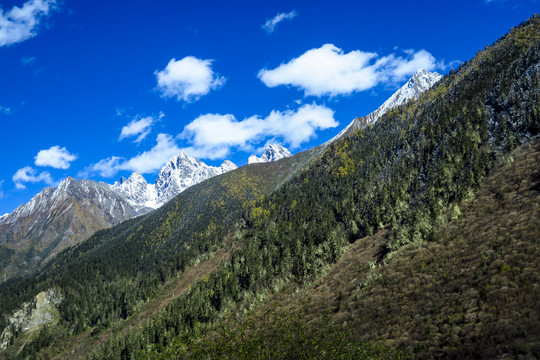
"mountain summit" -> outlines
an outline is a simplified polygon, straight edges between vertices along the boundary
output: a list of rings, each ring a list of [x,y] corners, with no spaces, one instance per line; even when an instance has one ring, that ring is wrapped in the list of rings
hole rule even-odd
[[[228,160],[226,160],[218,167],[209,166],[200,160],[190,156],[182,151],[177,155],[171,157],[166,164],[162,167],[156,180],[155,184],[148,184],[140,172],[135,172],[127,180],[123,177],[111,187],[126,199],[133,207],[142,212],[148,212],[159,207],[189,187],[212,177],[228,172],[237,168],[235,164]]]
[[[436,72],[430,72],[420,68],[408,81],[379,107],[376,110],[364,117],[357,117],[345,128],[337,135],[326,143],[326,145],[340,138],[351,131],[375,122],[390,109],[397,107],[412,99],[417,99],[419,95],[429,89],[443,77]]]
[[[146,212],[149,210],[157,208],[157,195],[155,187],[153,184],[148,184],[140,172],[134,172],[127,180],[123,177],[112,185],[112,188],[125,198],[129,203],[137,209]]]
[[[9,256],[5,256],[0,266],[0,274],[3,280],[12,276],[28,273],[40,266],[57,253],[69,246],[76,244],[87,238],[97,230],[118,224],[139,214],[125,199],[107,184],[88,180],[78,180],[68,177],[59,184],[58,188],[47,187],[31,199],[31,201],[18,207],[14,212],[0,218],[0,245],[10,249]]]
[[[230,161],[227,160],[222,163],[220,167],[216,167],[210,166],[182,151],[177,155],[172,157],[162,168],[156,181],[155,185],[157,196],[157,206],[161,205],[191,186],[210,178],[227,172],[235,169],[238,167]]]
[[[248,159],[248,164],[259,163],[271,162],[279,160],[283,158],[292,156],[289,150],[282,146],[278,144],[268,144],[265,149],[261,157],[257,157],[256,155],[252,154]]]
[[[407,82],[378,108],[373,112],[366,116],[367,123],[373,123],[381,116],[391,109],[401,105],[411,99],[417,99],[419,95],[429,89],[443,77],[436,72],[430,72],[423,69],[419,69]]]

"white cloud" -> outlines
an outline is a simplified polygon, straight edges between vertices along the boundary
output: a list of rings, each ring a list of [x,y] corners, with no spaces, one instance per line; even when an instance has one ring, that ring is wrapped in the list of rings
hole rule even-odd
[[[29,57],[25,57],[21,58],[21,62],[23,66],[28,66],[34,64],[36,60],[36,57],[28,56]]]
[[[17,189],[25,189],[26,187],[23,183],[36,183],[43,182],[49,185],[56,185],[52,178],[49,172],[42,172],[38,174],[36,169],[29,167],[31,166],[27,166],[20,169],[13,175],[12,179]]]
[[[137,136],[137,138],[132,142],[139,143],[150,133],[153,124],[165,115],[162,112],[157,120],[153,117],[149,116],[141,118],[137,117],[135,118],[122,128],[119,140],[122,140],[126,138],[131,137]]]
[[[268,33],[272,33],[275,29],[277,25],[281,22],[285,20],[291,20],[297,16],[297,14],[295,10],[293,10],[288,13],[280,13],[271,19],[267,20],[262,26],[263,29]]]
[[[207,94],[212,90],[218,88],[224,84],[227,79],[214,73],[211,67],[212,61],[208,59],[204,60],[192,56],[188,56],[180,60],[171,59],[164,70],[155,72],[157,83],[157,88],[161,93],[162,97],[171,98],[175,98],[179,101],[192,102]]]
[[[98,174],[103,177],[113,177],[120,171],[138,171],[142,173],[155,173],[173,156],[183,150],[195,157],[209,159],[225,158],[232,149],[249,150],[262,141],[272,138],[279,139],[293,148],[297,148],[306,141],[315,137],[317,130],[332,128],[338,125],[334,118],[334,111],[324,106],[313,104],[305,104],[296,110],[274,111],[264,118],[253,116],[238,122],[233,115],[209,114],[200,116],[185,127],[179,137],[187,140],[190,145],[182,149],[179,147],[175,138],[168,134],[158,134],[154,147],[131,158],[112,156],[101,160],[78,173],[78,177],[88,177]]]
[[[4,197],[4,193],[2,188],[4,181],[5,180],[0,180],[0,199],[3,199]]]
[[[41,19],[46,16],[55,8],[56,0],[29,0],[20,7],[14,6],[11,10],[4,12],[0,7],[0,46],[4,46],[24,41],[37,35],[38,26]]]
[[[0,104],[0,113],[2,113],[6,115],[8,115],[12,113],[12,111],[11,107],[5,106],[1,106]]]
[[[384,78],[384,75],[395,79],[399,81],[415,73],[419,69],[433,70],[437,67],[436,60],[430,53],[425,50],[421,50],[417,52],[409,51],[405,53],[410,56],[408,58],[396,57],[393,54],[385,58],[388,60],[387,66],[382,69],[381,74]]]
[[[357,50],[346,53],[341,49],[332,44],[326,44],[319,48],[309,50],[300,56],[271,70],[265,68],[259,71],[258,76],[268,87],[275,87],[281,85],[290,85],[302,89],[305,96],[333,96],[350,94],[354,92],[368,90],[379,84],[387,82],[398,82],[415,73],[418,69],[423,68],[427,70],[432,70],[440,66],[429,52],[422,50],[416,52],[409,50],[404,51],[405,57],[397,56],[393,54],[381,57],[375,53]]]
[[[35,165],[40,166],[49,166],[58,169],[68,169],[73,161],[77,159],[77,155],[71,153],[64,147],[60,148],[60,146],[54,146],[48,149],[39,151],[35,158]]]
[[[210,114],[202,115],[186,126],[181,136],[187,139],[191,146],[183,149],[193,156],[201,158],[212,159],[225,158],[233,148],[247,150],[253,148],[253,144],[270,137],[280,138],[293,148],[297,148],[304,142],[316,136],[315,131],[319,129],[328,129],[338,125],[333,116],[335,112],[324,106],[312,104],[306,104],[295,110],[278,111],[274,110],[264,118],[253,116],[240,121],[236,120],[232,114]]]
[[[177,145],[172,136],[167,134],[158,134],[156,140],[157,144],[148,151],[142,153],[126,161],[122,166],[125,170],[135,171],[139,171],[143,173],[150,173],[160,169],[166,162],[171,157],[179,153],[180,149]]]
[[[95,164],[91,165],[77,175],[81,177],[87,177],[97,173],[104,177],[113,177],[120,171],[124,170],[129,171],[138,171],[142,173],[151,173],[158,170],[173,156],[178,154],[180,150],[172,136],[167,134],[158,134],[156,140],[156,145],[152,148],[133,157],[128,159],[121,157],[113,156],[102,160]]]
[[[120,166],[121,163],[125,161],[125,158],[115,156],[111,156],[111,157],[101,160],[97,163],[91,165],[84,170],[78,173],[77,177],[82,177],[86,178],[95,174],[98,174],[103,177],[113,177],[118,171],[123,170]]]

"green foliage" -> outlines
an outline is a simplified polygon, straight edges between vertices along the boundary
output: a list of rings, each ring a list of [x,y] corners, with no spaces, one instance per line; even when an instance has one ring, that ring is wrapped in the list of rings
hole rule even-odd
[[[219,248],[228,234],[237,233],[238,247],[219,269],[203,280],[194,283],[189,291],[175,299],[146,325],[127,334],[112,338],[89,357],[94,358],[125,359],[177,352],[204,327],[215,322],[226,308],[248,309],[272,290],[293,280],[302,283],[317,279],[356,239],[386,228],[392,232],[380,253],[380,263],[391,252],[410,242],[419,243],[432,235],[432,229],[448,207],[470,197],[494,165],[498,154],[507,152],[540,132],[540,119],[529,104],[537,103],[540,89],[538,73],[534,70],[540,61],[539,19],[535,16],[443,80],[420,98],[388,113],[375,124],[333,144],[315,161],[270,193],[287,176],[271,174],[285,164],[293,165],[295,160],[245,167],[190,188],[157,211],[96,234],[85,242],[60,254],[36,277],[5,283],[0,288],[1,313],[5,315],[40,290],[54,286],[63,292],[64,298],[60,310],[66,332],[78,333],[90,328],[99,331],[138,312],[168,279],[181,274]],[[329,338],[311,329],[323,348],[331,349],[329,339],[339,340],[341,332],[328,329]],[[261,336],[239,347],[263,346]],[[295,350],[289,344],[281,343],[285,353]],[[293,340],[301,343],[302,337]]]
[[[32,359],[38,359],[37,354],[41,348],[50,346],[54,343],[55,337],[47,325],[45,325],[40,331],[35,338],[25,343],[22,349],[17,355],[15,359],[19,359],[21,360],[26,359],[29,357]]]
[[[472,202],[460,204],[461,216],[447,223],[435,226],[429,242],[425,242],[422,247],[406,246],[393,254],[391,261],[376,268],[376,276],[363,257],[365,252],[356,243],[351,247],[356,253],[343,255],[350,262],[345,266],[340,262],[323,281],[323,287],[305,290],[305,298],[318,299],[309,303],[307,307],[347,309],[338,317],[365,342],[380,340],[391,342],[395,347],[412,350],[417,358],[499,358],[505,355],[511,358],[538,358],[540,354],[540,323],[537,318],[540,313],[540,272],[537,265],[540,251],[540,139],[536,138],[513,153],[514,162],[505,164],[487,177]],[[336,294],[342,288],[345,297],[338,299],[334,296],[321,305],[322,291],[331,287]],[[359,240],[359,243],[375,241],[375,236]],[[275,307],[286,306],[289,302],[285,299]],[[359,284],[354,288],[348,288],[350,283]],[[345,284],[337,287],[338,282]]]
[[[183,354],[173,353],[163,353],[163,359],[176,356],[187,359],[318,359],[413,359],[410,355],[379,344],[367,344],[355,340],[351,333],[341,329],[330,321],[327,316],[321,319],[307,323],[305,319],[297,314],[289,314],[267,310],[264,314],[249,314],[239,325],[231,328],[222,328],[216,336],[204,337],[197,340],[185,347],[187,351]]]

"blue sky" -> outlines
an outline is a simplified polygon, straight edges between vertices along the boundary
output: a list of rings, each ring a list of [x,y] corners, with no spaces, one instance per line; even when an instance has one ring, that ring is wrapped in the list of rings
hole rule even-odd
[[[195,1],[147,1],[1,0],[0,20],[0,214],[12,211],[47,186],[53,186],[67,176],[111,182],[138,169],[150,183],[154,181],[161,166],[172,155],[182,149],[212,165],[219,165],[225,158],[243,166],[251,153],[259,154],[267,142],[279,142],[295,153],[315,146],[331,138],[355,117],[366,115],[380,105],[421,66],[444,74],[538,11],[538,0],[418,1]]]

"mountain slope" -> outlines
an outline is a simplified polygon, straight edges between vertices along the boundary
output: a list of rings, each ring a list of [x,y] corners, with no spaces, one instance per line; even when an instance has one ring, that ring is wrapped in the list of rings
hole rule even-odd
[[[97,230],[120,223],[136,215],[137,211],[121,197],[110,189],[108,185],[89,180],[82,180],[78,181],[72,178],[67,178],[56,188],[46,188],[34,197],[30,202],[19,207],[12,213],[0,219],[0,247],[2,254],[2,261],[0,265],[0,270],[3,281],[13,275],[28,274],[62,250],[87,238]]]
[[[537,105],[540,94],[540,22],[536,16],[517,28],[412,102],[387,113],[372,126],[359,130],[327,147],[327,151],[292,178],[285,172],[269,181],[267,175],[277,168],[296,161],[293,157],[277,162],[245,167],[193,186],[157,211],[96,234],[87,241],[58,255],[39,276],[6,283],[0,286],[1,314],[6,315],[40,291],[56,286],[65,297],[59,308],[62,320],[56,328],[58,342],[80,333],[91,337],[141,311],[168,279],[181,278],[185,271],[224,246],[234,249],[229,257],[211,274],[192,284],[187,292],[175,297],[159,314],[127,334],[111,337],[89,358],[152,358],[183,355],[209,325],[229,311],[240,313],[292,282],[303,284],[318,280],[330,265],[338,261],[351,242],[386,228],[387,234],[379,243],[377,261],[388,262],[407,244],[420,245],[455,206],[471,196],[494,166],[498,156],[538,135],[540,129]],[[41,343],[27,339],[6,350],[14,353]],[[63,348],[61,343],[50,350],[59,354]],[[74,356],[67,351],[59,356]]]
[[[540,324],[537,316],[540,312],[540,272],[537,268],[537,260],[540,256],[540,176],[540,138],[537,137],[514,152],[490,175],[472,200],[461,203],[447,214],[450,221],[436,227],[429,241],[420,244],[403,247],[384,263],[379,263],[379,251],[389,235],[388,229],[357,240],[322,277],[307,287],[291,286],[271,296],[245,319],[239,320],[231,316],[217,326],[216,333],[195,346],[211,358],[224,357],[219,346],[226,340],[228,349],[242,349],[262,342],[256,336],[263,328],[268,339],[263,340],[268,343],[277,342],[276,319],[288,318],[301,319],[296,327],[307,328],[309,323],[320,321],[321,314],[329,311],[331,321],[355,334],[355,338],[367,342],[381,341],[388,345],[396,345],[415,354],[417,358],[538,358],[540,354]],[[249,334],[247,339],[241,337],[243,331]],[[253,318],[257,320],[256,327],[252,325]],[[238,350],[237,357],[243,358]]]
[[[194,284],[190,292],[175,300],[150,324],[97,350],[93,358],[112,357],[123,351],[141,358],[155,354],[184,354],[190,347],[189,336],[171,336],[171,332],[194,334],[206,324],[217,320],[223,308],[230,310],[232,305],[239,313],[291,281],[316,281],[330,263],[336,262],[347,247],[348,242],[386,228],[389,232],[378,245],[376,261],[386,262],[403,246],[411,243],[417,246],[433,233],[433,227],[445,218],[446,211],[471,195],[494,165],[498,153],[537,136],[540,120],[533,109],[540,94],[539,61],[540,52],[539,21],[536,17],[511,32],[418,99],[387,114],[372,126],[334,144],[304,172],[285,183],[275,192],[254,205],[245,216],[246,226],[241,249],[232,254],[230,260],[207,279]],[[506,134],[502,129],[513,129]]]
[[[272,318],[277,310],[289,314],[299,312],[303,314],[306,322],[319,317],[322,312],[330,310],[334,321],[347,327],[365,341],[382,341],[412,350],[420,358],[514,358],[523,357],[536,358],[540,356],[540,324],[536,315],[540,310],[540,274],[536,265],[540,252],[540,174],[540,139],[536,138],[513,153],[485,182],[472,200],[460,204],[449,212],[450,223],[437,226],[430,240],[419,245],[402,248],[387,261],[378,265],[378,252],[389,233],[385,230],[355,242],[325,276],[309,287],[297,291],[293,288],[271,297],[257,312]]]

